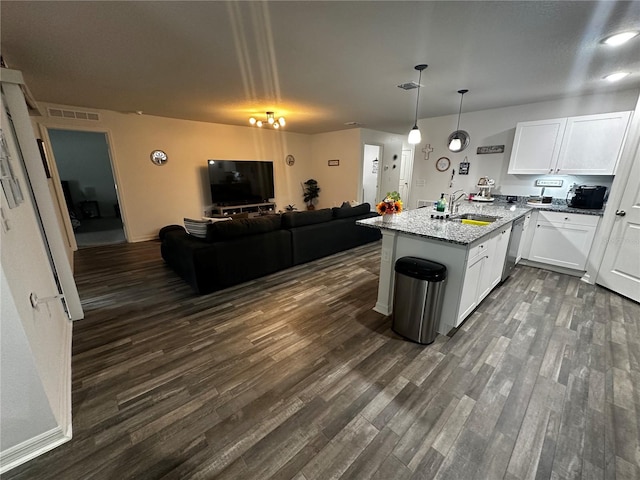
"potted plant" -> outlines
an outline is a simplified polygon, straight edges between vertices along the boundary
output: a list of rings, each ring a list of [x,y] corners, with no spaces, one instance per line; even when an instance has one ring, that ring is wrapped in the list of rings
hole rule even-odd
[[[303,185],[303,199],[307,206],[307,210],[315,210],[314,199],[319,197],[320,188],[318,186],[318,182],[314,179],[310,179],[305,181]]]

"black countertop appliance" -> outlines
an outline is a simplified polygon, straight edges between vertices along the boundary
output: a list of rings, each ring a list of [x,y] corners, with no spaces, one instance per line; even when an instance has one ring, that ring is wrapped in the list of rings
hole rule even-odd
[[[591,186],[583,185],[575,188],[574,195],[569,204],[570,207],[587,209],[603,209],[604,200],[607,189],[605,186]]]

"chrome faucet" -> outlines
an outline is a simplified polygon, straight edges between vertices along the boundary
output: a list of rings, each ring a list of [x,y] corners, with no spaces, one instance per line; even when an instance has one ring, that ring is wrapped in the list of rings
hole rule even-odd
[[[450,194],[449,199],[449,212],[450,214],[454,214],[458,212],[459,205],[459,201],[464,197],[467,195],[462,189],[459,189]],[[454,196],[459,192],[462,192],[457,196],[459,197]]]

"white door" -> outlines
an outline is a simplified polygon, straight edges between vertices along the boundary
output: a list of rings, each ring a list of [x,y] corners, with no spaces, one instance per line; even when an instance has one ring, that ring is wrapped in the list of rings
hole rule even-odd
[[[377,145],[364,144],[362,179],[362,190],[363,194],[362,203],[369,203],[373,211],[378,200],[379,178],[379,170],[382,165],[382,147]]]
[[[406,150],[402,150],[402,154],[399,185],[398,191],[402,200],[406,204],[408,201],[410,193],[411,178],[413,167],[413,150],[408,149]]]
[[[640,303],[640,150],[637,143],[631,170],[622,198],[616,212],[616,217],[598,274],[597,283]]]

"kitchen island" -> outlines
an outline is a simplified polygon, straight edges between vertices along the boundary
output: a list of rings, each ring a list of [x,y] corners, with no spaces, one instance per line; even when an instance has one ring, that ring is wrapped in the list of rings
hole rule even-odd
[[[456,216],[471,214],[498,217],[495,221],[486,225],[475,225],[465,224],[458,220],[432,218],[432,215],[443,215],[428,208],[409,210],[392,216],[391,221],[385,222],[381,216],[358,221],[359,225],[380,229],[383,235],[377,303],[373,309],[384,315],[392,314],[395,273],[394,268],[396,260],[405,256],[414,256],[443,264],[448,268],[441,317],[437,330],[441,335],[460,325],[486,295],[500,282],[513,221],[524,215],[532,209],[521,205],[490,205],[463,201]]]

